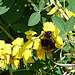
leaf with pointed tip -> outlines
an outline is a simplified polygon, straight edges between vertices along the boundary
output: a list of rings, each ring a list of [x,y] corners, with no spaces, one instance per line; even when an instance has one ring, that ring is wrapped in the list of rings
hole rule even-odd
[[[59,30],[63,31],[64,32],[65,32],[64,27],[65,25],[63,20],[59,17],[55,15],[54,17],[53,15],[53,21]]]
[[[40,12],[34,12],[30,17],[28,22],[28,26],[33,26],[37,24],[40,20]]]

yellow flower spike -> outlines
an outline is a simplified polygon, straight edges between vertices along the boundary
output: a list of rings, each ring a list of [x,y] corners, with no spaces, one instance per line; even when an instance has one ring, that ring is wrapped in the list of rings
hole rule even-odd
[[[20,47],[15,45],[13,48],[12,55],[13,56],[15,56],[19,51]]]
[[[9,54],[10,56],[11,52],[11,44],[5,44],[4,50],[3,50],[2,54]]]
[[[23,49],[27,49],[32,47],[33,46],[33,42],[30,40],[28,41],[24,44]]]
[[[22,55],[26,61],[30,58],[28,57],[32,57],[32,55],[31,50],[27,49],[25,50],[24,51]]]
[[[13,45],[22,46],[24,43],[24,39],[19,37],[15,39],[12,43]]]
[[[43,25],[43,30],[46,31],[55,31],[55,27],[53,23],[51,22],[45,22]]]
[[[61,45],[64,45],[63,40],[59,35],[56,39],[56,42]]]
[[[54,7],[51,11],[46,14],[48,15],[52,15],[57,11],[57,7]]]
[[[4,40],[0,40],[0,49],[3,49],[5,45],[5,41]]]

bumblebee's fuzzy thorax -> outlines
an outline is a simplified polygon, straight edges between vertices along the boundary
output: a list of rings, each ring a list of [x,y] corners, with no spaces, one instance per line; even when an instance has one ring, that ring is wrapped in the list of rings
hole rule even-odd
[[[45,32],[41,37],[41,45],[44,50],[49,51],[50,51],[56,48],[55,45],[56,41],[54,39],[52,35],[52,32],[50,30],[49,32]]]

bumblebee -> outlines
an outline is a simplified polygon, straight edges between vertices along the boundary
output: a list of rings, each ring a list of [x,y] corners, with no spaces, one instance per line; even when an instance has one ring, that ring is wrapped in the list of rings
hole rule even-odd
[[[46,51],[51,51],[57,48],[55,46],[56,42],[54,38],[53,39],[52,32],[50,31],[46,32],[41,36],[41,43],[42,49],[44,49]]]

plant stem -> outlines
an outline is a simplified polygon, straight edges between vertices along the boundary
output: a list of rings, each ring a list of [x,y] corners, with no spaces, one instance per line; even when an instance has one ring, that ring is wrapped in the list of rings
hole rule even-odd
[[[8,66],[10,75],[13,75],[12,70],[12,69],[8,63]]]
[[[4,29],[1,25],[0,27],[6,34],[11,40],[14,40],[14,38]]]
[[[64,12],[65,10],[65,0],[63,0]]]
[[[42,11],[51,6],[53,4],[51,4],[47,6],[40,11]]]

